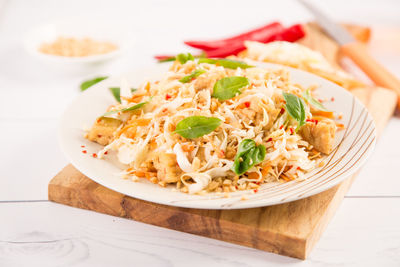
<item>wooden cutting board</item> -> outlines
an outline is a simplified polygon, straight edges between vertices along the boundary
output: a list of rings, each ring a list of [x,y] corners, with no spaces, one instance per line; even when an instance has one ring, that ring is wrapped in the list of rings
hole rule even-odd
[[[49,182],[49,200],[71,206],[131,219],[150,224],[225,241],[297,258],[306,259],[311,250],[318,240],[337,209],[356,176],[352,176],[334,188],[308,198],[284,204],[260,208],[233,210],[204,210],[172,207],[139,200],[113,191],[98,184],[83,175],[72,166],[68,165]],[[367,106],[375,120],[379,134],[381,133],[392,114],[396,103],[396,95],[387,89],[366,87],[354,90],[354,94]],[[307,27],[307,37],[300,42],[320,52],[336,65],[338,56],[337,46],[314,25],[310,23]],[[352,27],[351,31],[355,35],[365,39],[368,32],[364,27]]]

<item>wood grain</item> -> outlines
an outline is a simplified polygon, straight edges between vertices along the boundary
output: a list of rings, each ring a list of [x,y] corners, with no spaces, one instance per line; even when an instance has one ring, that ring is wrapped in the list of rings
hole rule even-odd
[[[328,36],[322,33],[322,29],[315,23],[309,23],[304,27],[306,32],[306,36],[297,42],[304,45],[314,50],[318,51],[332,64],[339,67],[339,57],[341,56],[340,51],[339,45],[335,42]],[[371,35],[369,27],[363,27],[355,25],[342,25],[350,32],[354,38],[360,42],[365,43],[369,41]]]
[[[374,59],[369,53],[366,45],[359,42],[355,42],[353,43],[346,44],[341,47],[342,53],[348,57],[359,66],[360,69],[364,71],[368,76],[376,85],[391,89],[400,97],[400,80],[396,77],[383,66]]]
[[[339,185],[326,191],[308,198],[280,205],[259,208],[235,210],[203,210],[179,208],[156,204],[128,197],[97,184],[80,173],[71,165],[67,165],[49,184],[49,200],[68,205],[121,217],[129,218],[137,221],[225,241],[297,258],[305,259],[322,234],[356,176],[347,179]],[[354,91],[358,98],[366,104],[376,122],[378,133],[381,133],[392,114],[396,104],[396,98],[394,93],[386,89],[380,88],[361,88]],[[308,36],[302,43],[322,52],[329,59],[336,62],[337,56],[337,50],[332,49],[335,45],[316,28],[308,27]]]

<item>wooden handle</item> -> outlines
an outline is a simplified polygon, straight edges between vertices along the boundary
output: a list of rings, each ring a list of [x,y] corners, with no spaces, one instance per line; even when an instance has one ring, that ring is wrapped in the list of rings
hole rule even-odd
[[[369,77],[376,85],[390,89],[394,90],[400,98],[400,80],[398,79],[380,64],[374,59],[370,56],[366,47],[363,43],[355,42],[348,44],[342,46],[341,49],[343,53],[354,61]],[[398,100],[399,106],[400,104],[400,100]]]

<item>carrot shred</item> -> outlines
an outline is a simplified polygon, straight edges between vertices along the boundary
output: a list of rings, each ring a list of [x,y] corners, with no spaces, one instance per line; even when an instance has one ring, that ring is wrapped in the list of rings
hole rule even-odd
[[[266,176],[271,169],[272,167],[272,166],[267,164],[263,166],[262,166],[261,170],[261,174],[264,176]]]
[[[134,174],[139,177],[146,177],[146,173],[143,171],[137,170],[133,172],[135,173]]]
[[[195,146],[193,144],[187,143],[185,143],[181,145],[183,151],[186,152],[190,152],[194,150]]]
[[[147,118],[148,119],[144,118],[138,118],[140,119],[136,119],[134,122],[134,124],[136,124],[138,126],[147,126],[151,121],[151,119]]]
[[[290,178],[282,174],[281,175],[280,177],[286,181],[289,181],[294,180]]]
[[[340,123],[336,123],[336,125],[339,131],[340,130],[341,130],[345,128],[344,124]]]
[[[317,116],[321,116],[327,118],[334,118],[334,113],[330,111],[323,111],[319,110],[317,111],[313,111],[312,114]]]
[[[248,172],[247,175],[249,179],[258,179],[258,174],[255,172]]]

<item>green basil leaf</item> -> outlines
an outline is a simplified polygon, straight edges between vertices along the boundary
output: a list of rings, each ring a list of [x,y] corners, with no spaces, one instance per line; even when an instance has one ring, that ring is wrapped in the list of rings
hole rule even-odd
[[[194,58],[192,54],[188,53],[187,54],[181,53],[176,56],[176,58],[181,64],[185,64],[187,61],[194,60]]]
[[[176,127],[175,132],[183,137],[188,139],[192,139],[197,138],[212,132],[221,124],[221,120],[217,118],[212,117],[198,116],[192,116],[182,120],[178,123]]]
[[[230,99],[241,93],[241,89],[244,87],[249,85],[249,80],[245,77],[236,76],[232,76],[230,77],[226,77],[219,80],[215,83],[212,96],[222,101],[229,99]]]
[[[115,110],[109,111],[103,114],[101,117],[106,117],[119,112],[126,112],[135,110],[140,108],[144,106],[144,105],[148,103],[148,101],[144,102],[142,102],[133,106],[131,106],[131,107],[118,110]]]
[[[121,103],[120,92],[120,87],[113,87],[109,88],[109,89],[116,100],[120,103]],[[131,93],[132,93],[138,90],[136,89],[138,88],[131,88]]]
[[[265,157],[266,153],[266,149],[264,145],[259,145],[257,146],[255,141],[250,139],[244,139],[239,145],[237,153],[235,157],[234,162],[232,169],[237,175],[241,175],[255,165],[263,161]]]
[[[176,59],[176,57],[174,56],[172,57],[170,57],[158,60],[158,63],[169,62],[177,60]]]
[[[217,63],[217,59],[205,58],[200,58],[198,61],[199,65],[201,63],[213,64],[216,64]]]
[[[81,84],[80,87],[81,91],[84,91],[95,84],[103,80],[109,78],[106,76],[102,76],[104,77],[99,77],[89,80],[86,81]]]
[[[187,83],[191,81],[207,71],[200,69],[199,69],[194,71],[189,75],[185,76],[179,80],[182,83]]]
[[[253,66],[241,61],[232,60],[228,59],[216,59],[204,58],[200,58],[198,61],[198,63],[202,63],[215,64],[221,66],[225,68],[234,69],[239,68],[239,67],[243,69],[254,67],[255,66]]]
[[[118,87],[112,87],[108,89],[110,90],[110,91],[116,100],[120,103],[121,103],[120,92],[120,88]]]
[[[283,92],[283,95],[286,102],[285,107],[286,111],[288,112],[290,116],[298,122],[298,125],[296,129],[297,130],[302,126],[305,124],[306,115],[305,112],[305,104],[303,100],[294,94]]]
[[[163,59],[159,59],[158,62],[158,63],[169,62],[177,60],[177,56],[172,56]],[[194,58],[202,58],[206,57],[205,51],[204,53],[203,51],[201,54],[194,56],[189,53],[186,56],[190,57],[189,58],[189,60],[194,60]],[[184,58],[186,54],[181,54],[184,55],[184,56],[180,56],[181,59],[185,62],[186,62]],[[183,64],[182,61],[181,63]]]
[[[322,103],[321,103],[316,99],[311,96],[310,90],[307,90],[303,92],[303,98],[311,105],[315,108],[324,111],[328,111],[323,105]]]

